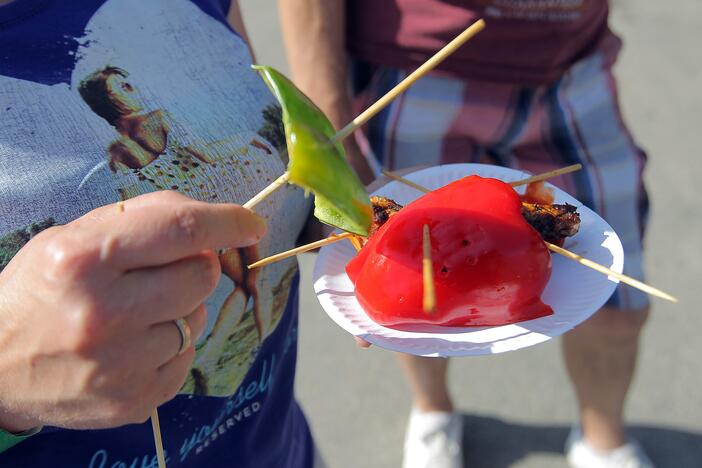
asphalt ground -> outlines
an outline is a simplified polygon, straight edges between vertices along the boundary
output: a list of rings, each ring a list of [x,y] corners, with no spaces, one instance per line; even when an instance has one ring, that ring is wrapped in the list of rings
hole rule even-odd
[[[653,205],[646,240],[648,281],[680,297],[679,306],[655,300],[652,314],[643,336],[638,370],[626,407],[632,434],[640,440],[659,468],[702,468],[702,394],[700,312],[696,299],[702,288],[702,256],[699,251],[702,226],[698,184],[702,177],[702,161],[698,149],[702,128],[702,54],[702,4],[697,0],[658,1],[654,0],[613,0],[612,27],[625,39],[625,48],[616,67],[624,116],[637,140],[650,156],[645,177]],[[362,467],[371,468],[400,467],[402,442],[411,396],[392,353],[379,349],[359,350],[350,337],[325,316],[314,295],[310,279],[316,255],[306,254],[300,257],[303,275],[297,392],[325,461],[332,468]],[[450,383],[458,409],[465,415],[464,447],[466,467],[507,468],[547,468],[566,467],[561,448],[576,413],[575,400],[561,360],[558,339],[522,351],[486,357],[453,359],[450,371]],[[261,0],[241,0],[245,18],[259,62],[287,71],[274,1]]]

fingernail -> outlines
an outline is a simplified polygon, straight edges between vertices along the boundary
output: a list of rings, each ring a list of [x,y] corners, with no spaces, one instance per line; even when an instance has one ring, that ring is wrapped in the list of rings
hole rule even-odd
[[[255,234],[255,241],[257,242],[265,236],[267,229],[267,225],[266,220],[252,211],[252,227]]]

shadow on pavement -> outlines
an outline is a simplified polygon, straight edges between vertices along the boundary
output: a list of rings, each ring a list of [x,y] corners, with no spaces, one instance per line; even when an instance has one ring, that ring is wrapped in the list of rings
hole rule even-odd
[[[528,455],[539,453],[562,454],[569,427],[565,426],[534,426],[517,424],[490,417],[464,414],[463,419],[464,435],[463,439],[464,457],[464,465],[473,468],[508,468]],[[688,432],[670,428],[642,426],[630,426],[630,434],[639,441],[658,468],[702,468],[702,433]]]

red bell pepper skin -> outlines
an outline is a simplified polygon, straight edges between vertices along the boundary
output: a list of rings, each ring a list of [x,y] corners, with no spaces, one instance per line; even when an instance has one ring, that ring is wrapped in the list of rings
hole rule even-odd
[[[413,324],[430,324],[459,327],[496,326],[528,320],[552,314],[552,309],[541,301],[540,297],[551,275],[551,257],[539,234],[522,218],[520,197],[513,188],[499,180],[472,176],[459,180],[418,199],[390,218],[347,266],[346,271],[354,284],[356,296],[363,308],[374,321],[385,326]],[[422,307],[422,226],[429,224],[437,305],[435,312],[425,313]]]

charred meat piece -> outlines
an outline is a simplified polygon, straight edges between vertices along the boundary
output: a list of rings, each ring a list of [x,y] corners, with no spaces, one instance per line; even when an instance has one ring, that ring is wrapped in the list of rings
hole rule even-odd
[[[376,196],[372,196],[371,201],[373,209],[373,221],[369,231],[369,237],[375,234],[378,229],[389,220],[391,216],[402,209],[402,205],[400,205],[393,200],[388,198]]]
[[[568,204],[558,204],[546,205],[522,202],[522,215],[531,226],[536,229],[545,241],[558,244],[566,237],[574,236],[578,231],[580,224],[580,218],[576,207]],[[369,231],[369,237],[375,234],[380,227],[396,213],[401,210],[403,206],[390,199],[373,195],[371,199],[374,214],[372,226]]]
[[[568,204],[560,204],[542,205],[523,202],[521,211],[523,216],[532,227],[537,230],[545,241],[553,243],[558,243],[566,237],[574,236],[578,231],[580,224],[580,217],[575,206]]]

